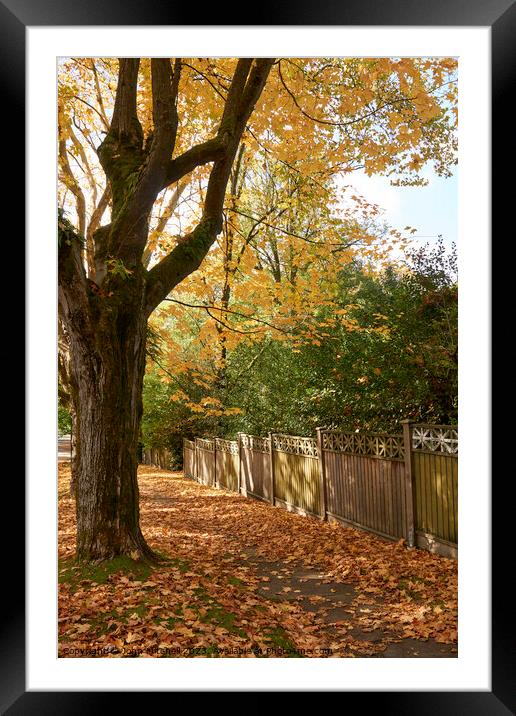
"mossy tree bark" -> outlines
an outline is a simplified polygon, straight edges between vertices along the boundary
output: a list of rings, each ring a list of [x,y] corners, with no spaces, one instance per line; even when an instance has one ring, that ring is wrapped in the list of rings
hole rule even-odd
[[[140,430],[147,321],[150,314],[175,286],[199,266],[221,229],[224,196],[242,133],[264,86],[273,61],[269,59],[242,59],[237,62],[216,136],[172,159],[178,124],[177,105],[181,60],[151,59],[154,131],[145,141],[136,108],[139,59],[119,60],[119,76],[113,115],[109,131],[97,151],[109,185],[112,200],[111,223],[94,231],[94,270],[86,271],[84,237],[60,214],[58,222],[59,258],[59,312],[68,336],[73,406],[75,411],[76,455],[73,465],[77,520],[77,555],[80,560],[97,561],[125,554],[151,561],[157,558],[142,536],[139,521],[139,499],[137,477],[137,453]],[[161,262],[147,272],[143,259],[148,237],[149,216],[158,195],[167,185],[181,180],[198,165],[212,163],[201,221]]]

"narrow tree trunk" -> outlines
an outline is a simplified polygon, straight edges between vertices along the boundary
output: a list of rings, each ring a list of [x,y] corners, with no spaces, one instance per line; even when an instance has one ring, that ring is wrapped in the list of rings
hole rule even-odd
[[[77,468],[78,444],[76,428],[76,419],[75,408],[72,400],[71,402],[70,412],[71,420],[70,449],[71,476],[70,483],[70,496],[75,498],[76,494],[76,478]]]

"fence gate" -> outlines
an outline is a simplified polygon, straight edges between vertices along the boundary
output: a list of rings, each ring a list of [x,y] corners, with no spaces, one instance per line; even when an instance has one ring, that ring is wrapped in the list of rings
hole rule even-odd
[[[403,538],[407,535],[406,482],[403,435],[370,434],[347,432],[321,431],[321,437],[327,496],[327,513],[330,517],[390,538]]]

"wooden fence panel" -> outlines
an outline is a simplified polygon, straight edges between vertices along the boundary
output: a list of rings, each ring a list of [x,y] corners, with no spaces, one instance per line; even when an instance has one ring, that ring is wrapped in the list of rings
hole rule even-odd
[[[245,495],[249,494],[264,500],[270,501],[272,493],[272,477],[270,467],[270,441],[266,438],[249,435],[241,435],[241,456],[242,460],[241,469],[241,492]]]
[[[216,454],[216,475],[218,484],[226,489],[237,491],[238,487],[239,457],[238,442],[215,438]]]
[[[392,461],[358,455],[351,455],[335,452],[325,451],[328,504],[328,514],[390,537],[400,538],[405,536],[405,503],[404,464],[400,461]]]
[[[435,538],[446,543],[458,544],[458,432],[456,428],[449,426],[414,425],[412,429],[413,448],[412,455],[415,486],[416,532],[426,540]]]
[[[416,530],[456,544],[458,540],[457,523],[458,461],[456,457],[421,451],[413,453],[414,471],[416,486]]]
[[[143,464],[160,468],[160,469],[171,470],[172,468],[172,456],[170,451],[165,448],[150,448],[143,451]]]
[[[272,438],[273,449],[274,495],[275,502],[287,508],[309,514],[316,517],[321,517],[321,489],[317,447],[316,441],[312,438],[299,437],[274,434]]]
[[[185,476],[192,479],[196,479],[195,468],[195,442],[187,439],[183,439],[183,471]]]
[[[324,453],[325,476],[327,492],[327,508],[329,516],[369,530],[387,537],[399,539],[406,536],[405,469],[402,436],[370,434],[347,433],[323,431],[321,440]]]
[[[197,478],[200,483],[211,486],[215,486],[215,470],[216,466],[215,461],[215,447],[214,440],[210,439],[201,439],[197,438],[196,441],[197,467]]]

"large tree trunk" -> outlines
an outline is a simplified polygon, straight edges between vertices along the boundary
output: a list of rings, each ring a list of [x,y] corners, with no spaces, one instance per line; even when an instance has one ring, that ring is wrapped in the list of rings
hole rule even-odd
[[[94,561],[112,558],[118,555],[130,555],[134,558],[153,559],[154,555],[145,542],[139,526],[139,507],[137,475],[137,450],[142,412],[142,390],[145,365],[146,317],[142,309],[143,281],[142,276],[139,280],[126,279],[131,286],[125,293],[126,298],[100,297],[97,302],[98,310],[92,333],[87,337],[71,332],[70,351],[72,372],[76,389],[74,400],[75,409],[76,455],[74,462],[74,480],[77,520],[77,557],[81,560]]]

